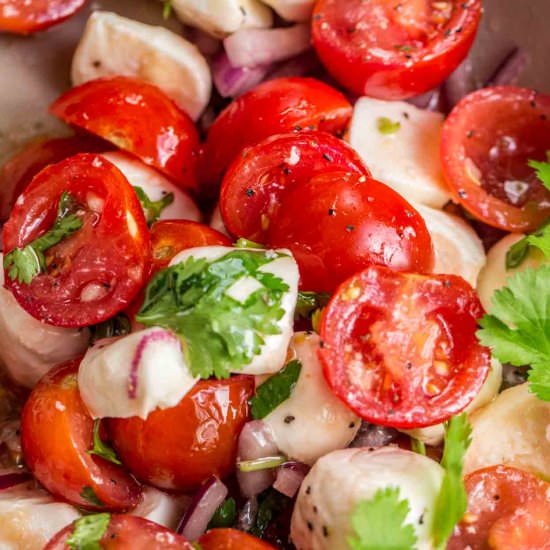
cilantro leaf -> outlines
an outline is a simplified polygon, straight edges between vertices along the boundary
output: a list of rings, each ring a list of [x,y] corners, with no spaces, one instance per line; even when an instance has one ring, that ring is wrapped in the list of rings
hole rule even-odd
[[[163,0],[163,19],[166,20],[170,18],[173,9],[172,0]]]
[[[297,304],[295,311],[295,319],[310,319],[317,309],[323,308],[327,305],[330,299],[330,295],[327,293],[321,293],[301,291],[298,294]]]
[[[156,201],[152,201],[142,188],[138,186],[133,186],[134,189],[143,209],[148,226],[150,226],[158,220],[163,210],[174,202],[174,193],[168,193],[160,199]]]
[[[102,441],[99,434],[101,420],[97,418],[94,422],[93,431],[93,445],[92,449],[87,452],[93,455],[99,456],[106,460],[115,464],[121,465],[122,463],[118,458],[114,450],[107,444]]]
[[[440,491],[435,503],[432,526],[432,534],[435,547],[439,549],[444,549],[456,525],[462,518],[467,508],[467,495],[463,479],[463,463],[465,454],[471,442],[471,435],[472,429],[466,414],[453,417],[445,426],[445,439],[443,456],[441,464],[445,471]]]
[[[255,242],[245,238],[240,238],[232,245],[236,248],[244,248],[261,249],[265,249],[266,247],[262,244]]]
[[[100,542],[106,532],[110,522],[111,515],[107,513],[100,513],[82,517],[74,522],[74,530],[66,542],[66,545],[75,550],[102,550],[103,547]]]
[[[401,123],[398,121],[393,121],[386,117],[381,117],[377,119],[377,128],[380,133],[387,135],[393,134],[399,131],[401,127]]]
[[[388,487],[383,489],[379,489],[371,499],[359,502],[351,518],[351,523],[356,535],[348,538],[348,544],[352,550],[414,550],[417,539],[413,525],[406,523],[407,517],[410,512],[410,506],[407,499],[400,499],[400,492],[398,487]]]
[[[273,489],[269,488],[258,496],[258,511],[253,525],[248,532],[261,539],[266,530],[272,523],[276,522],[283,512],[292,505],[292,499]]]
[[[547,158],[547,162],[542,162],[531,160],[528,163],[529,166],[535,170],[537,177],[550,192],[550,151],[546,151]]]
[[[235,524],[237,517],[237,511],[236,502],[233,498],[229,497],[217,509],[209,523],[207,529],[222,528],[227,528],[231,527]]]
[[[258,387],[256,391],[256,395],[250,400],[253,419],[261,419],[267,416],[281,404],[289,398],[299,378],[302,366],[299,360],[291,361],[280,371]]]
[[[240,370],[262,351],[266,335],[276,335],[282,332],[277,322],[285,315],[281,300],[290,287],[280,278],[260,268],[285,255],[271,251],[235,250],[214,261],[191,257],[158,273],[147,287],[145,301],[135,320],[149,326],[159,326],[170,329],[181,338],[185,356],[193,376],[227,378],[231,372]],[[232,285],[244,279],[254,279],[258,288],[241,301],[231,295]]]
[[[102,507],[106,505],[97,497],[92,487],[88,486],[84,486],[80,494],[81,497],[85,500],[91,505],[98,507]]]

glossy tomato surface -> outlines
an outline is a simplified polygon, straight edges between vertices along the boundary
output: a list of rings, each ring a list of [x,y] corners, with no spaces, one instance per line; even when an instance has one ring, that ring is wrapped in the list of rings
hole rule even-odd
[[[454,198],[473,216],[490,225],[507,231],[524,232],[536,229],[550,214],[550,194],[537,178],[534,170],[528,166],[529,160],[547,161],[546,151],[550,149],[550,97],[531,90],[512,87],[496,87],[479,90],[465,97],[453,110],[443,125],[441,148],[443,172]]]
[[[235,376],[225,380],[203,380],[198,382],[176,407],[154,411],[145,421],[136,417],[128,419],[109,419],[108,426],[113,444],[123,462],[138,479],[162,489],[190,492],[195,490],[207,479],[213,475],[224,478],[233,471],[236,457],[238,436],[249,415],[248,401],[254,391],[254,378],[247,376]]]
[[[65,191],[75,200],[74,213],[82,220],[82,227],[45,252],[46,268],[29,283],[10,278],[8,268],[5,274],[7,285],[23,308],[36,318],[53,325],[68,327],[80,327],[100,322],[123,310],[138,293],[149,271],[150,239],[142,208],[133,189],[119,170],[100,155],[80,154],[46,168],[36,176],[20,197],[4,227],[3,234],[4,253],[24,247],[51,229],[56,217],[61,196]]]
[[[488,550],[492,549],[505,550],[548,550],[550,543],[550,484],[527,472],[509,466],[499,465],[473,472],[464,479],[468,496],[468,508],[463,520],[458,524],[446,550],[462,550],[466,548],[473,550]]]
[[[129,77],[118,76],[91,81],[67,91],[51,105],[50,112],[71,125],[83,129],[112,143],[121,149],[138,157],[144,162],[156,168],[165,174],[181,187],[192,192],[196,191],[197,185],[196,165],[198,156],[199,142],[198,134],[192,120],[162,91],[154,85]]]
[[[481,0],[453,0],[442,2],[419,0],[403,0],[394,2],[385,0],[318,0],[315,4],[313,19],[313,41],[318,54],[332,76],[343,85],[357,94],[392,100],[404,99],[427,92],[443,82],[466,56],[473,43],[481,15]]]
[[[328,170],[342,170],[369,176],[369,172],[356,152],[343,141],[325,132],[315,131],[314,132],[292,133],[274,136],[242,151],[233,162],[225,175],[221,189],[220,204],[221,214],[228,231],[237,237],[242,237],[258,242],[265,242],[270,222],[279,208],[284,195],[300,183],[306,182],[313,177]]]
[[[315,79],[293,77],[273,80],[265,82],[236,99],[221,113],[209,130],[201,164],[201,179],[204,186],[202,193],[212,196],[221,182],[225,170],[243,148],[252,145],[273,135],[292,131],[311,130],[320,130],[332,133],[340,133],[345,129],[351,117],[352,107],[348,100],[338,91]]]
[[[276,548],[260,539],[238,530],[234,529],[212,529],[199,538],[198,542],[203,550],[274,550]]]
[[[6,31],[21,34],[28,34],[45,29],[53,25],[60,23],[68,18],[78,11],[86,2],[86,0],[2,0],[0,3],[0,31]]]
[[[130,515],[112,515],[107,528],[99,543],[102,550],[192,550],[195,548],[185,538],[162,526],[146,519]],[[43,550],[69,550],[75,546],[66,543],[76,528],[74,523],[65,528],[53,537]]]
[[[432,269],[433,257],[431,238],[422,218],[407,201],[389,187],[373,179],[356,173],[326,172],[296,187],[285,195],[281,205],[269,228],[268,243],[271,247],[290,248],[299,264],[301,279],[301,288],[307,291],[331,292],[348,277],[372,264],[385,265],[399,271],[414,271],[425,272]]]
[[[461,412],[477,395],[490,371],[490,351],[479,344],[475,335],[483,311],[475,290],[460,277],[449,275],[423,275],[395,272],[383,267],[373,266],[352,277],[340,286],[325,310],[320,331],[323,346],[319,353],[325,376],[331,388],[356,413],[369,422],[399,428],[423,427],[440,423]]]
[[[93,510],[126,511],[136,506],[141,500],[141,488],[123,468],[87,452],[92,448],[93,421],[80,397],[77,384],[78,360],[53,368],[32,391],[23,409],[21,420],[21,441],[25,463],[39,482],[54,495],[77,506]]]

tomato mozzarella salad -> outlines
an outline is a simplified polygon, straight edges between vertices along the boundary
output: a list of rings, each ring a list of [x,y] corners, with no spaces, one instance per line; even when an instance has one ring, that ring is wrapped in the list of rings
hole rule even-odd
[[[482,14],[482,0],[164,0],[157,10],[183,23],[181,34],[96,8],[87,19],[72,61],[70,87],[50,105],[50,113],[67,125],[65,137],[45,136],[28,143],[0,168],[0,210],[3,266],[0,299],[0,547],[6,550],[191,549],[208,550],[549,550],[550,541],[550,95],[508,84],[473,90],[456,102],[444,96],[446,83],[470,52]],[[85,0],[0,0],[0,32],[31,34],[61,23],[85,6]]]

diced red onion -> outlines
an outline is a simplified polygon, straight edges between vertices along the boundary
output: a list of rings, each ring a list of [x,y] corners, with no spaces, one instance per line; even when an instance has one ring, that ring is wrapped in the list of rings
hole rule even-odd
[[[192,27],[186,28],[185,37],[196,46],[201,53],[206,56],[212,56],[217,54],[220,50],[222,46],[221,40],[214,37],[200,29]]]
[[[294,497],[298,491],[303,481],[309,470],[307,465],[297,462],[292,461],[284,464],[278,468],[276,477],[273,488],[290,498]]]
[[[363,422],[355,438],[350,445],[350,447],[358,448],[362,447],[369,448],[377,448],[385,446],[396,440],[399,436],[399,432],[393,428],[389,428]]]
[[[298,24],[290,27],[267,29],[242,29],[225,38],[224,47],[231,65],[235,67],[254,67],[284,61],[300,54],[311,48],[311,39],[310,26],[306,24]]]
[[[443,85],[443,92],[447,109],[450,111],[462,98],[480,87],[474,79],[472,62],[468,57],[451,75]]]
[[[444,95],[442,92],[441,86],[431,91],[416,97],[409,99],[407,102],[412,104],[421,109],[436,112],[445,112],[446,108]]]
[[[0,474],[0,490],[5,490],[25,482],[29,481],[32,477],[30,473],[26,472],[12,472],[10,473]]]
[[[322,67],[318,58],[313,52],[307,52],[277,64],[267,78],[270,80],[279,78],[308,76],[319,71],[321,67]]]
[[[515,85],[518,81],[521,74],[525,68],[528,62],[528,57],[525,51],[515,47],[513,50],[509,52],[490,78],[485,86],[492,86]]]
[[[228,490],[224,483],[220,481],[217,477],[211,476],[202,486],[194,496],[192,501],[179,524],[177,530],[178,533],[190,540],[196,540],[206,531],[208,524],[219,507],[224,501],[228,494]]]
[[[222,53],[216,58],[212,64],[213,79],[216,88],[222,97],[236,98],[263,81],[272,68],[272,65],[264,65],[251,68],[236,68],[231,65],[226,54]]]

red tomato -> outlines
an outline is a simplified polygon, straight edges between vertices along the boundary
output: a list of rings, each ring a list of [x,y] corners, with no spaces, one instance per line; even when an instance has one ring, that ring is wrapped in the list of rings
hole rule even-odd
[[[343,141],[327,133],[316,131],[315,132],[293,133],[275,136],[243,150],[234,161],[225,175],[221,189],[220,208],[225,225],[233,235],[259,242],[265,242],[270,221],[274,216],[280,205],[284,194],[300,183],[307,181],[317,174],[330,170],[343,170],[369,176],[369,172],[356,152]]]
[[[84,6],[86,0],[2,0],[0,3],[0,31],[6,31],[21,34],[27,34],[42,30],[59,23],[67,19]]]
[[[444,2],[421,0],[402,0],[398,1],[378,0],[318,0],[315,5],[312,27],[314,45],[321,60],[331,74],[344,86],[358,94],[391,100],[405,99],[429,91],[444,81],[466,56],[471,47],[476,34],[482,11],[480,0],[451,0]]]
[[[83,129],[112,143],[121,149],[138,157],[144,162],[158,169],[172,179],[181,187],[187,190],[196,191],[197,183],[196,165],[198,156],[199,142],[198,134],[193,122],[186,113],[179,109],[173,101],[154,85],[129,77],[119,76],[91,81],[70,90],[57,99],[50,107],[50,112],[67,123]]]
[[[105,550],[193,550],[194,546],[183,537],[164,527],[146,519],[130,515],[112,515],[107,529],[100,542],[100,547]],[[74,522],[54,536],[46,546],[44,550],[70,550],[75,546],[68,546],[67,541],[74,531]]]
[[[548,550],[550,546],[550,484],[530,473],[507,466],[499,465],[480,470],[466,476],[465,481],[469,503],[467,512],[448,543],[447,550],[462,550],[467,547],[473,550],[488,550],[492,548],[500,550]]]
[[[3,234],[4,251],[8,253],[15,248],[22,248],[52,228],[62,193],[67,191],[77,202],[77,212],[83,223],[80,229],[46,252],[46,270],[35,277],[30,284],[11,279],[6,268],[6,283],[18,301],[31,315],[52,325],[68,327],[80,327],[100,322],[123,310],[138,293],[147,276],[150,246],[149,233],[142,209],[134,191],[123,175],[115,166],[99,155],[81,154],[46,168],[36,176],[20,197],[4,227]]]
[[[462,278],[451,275],[423,275],[395,272],[383,267],[373,266],[350,278],[340,286],[325,310],[320,331],[323,346],[319,353],[325,376],[331,388],[357,414],[372,423],[399,428],[423,427],[440,423],[461,412],[479,392],[490,371],[490,352],[477,341],[475,334],[483,311],[475,290]]]
[[[225,477],[232,472],[235,463],[238,436],[249,415],[248,399],[254,394],[254,378],[247,376],[235,376],[225,380],[203,380],[198,382],[176,407],[154,411],[145,421],[136,417],[128,419],[109,419],[108,426],[113,444],[123,462],[138,479],[162,489],[192,492],[211,476]]]
[[[210,530],[199,538],[198,542],[203,550],[276,550],[273,546],[255,537],[241,531],[234,529],[224,528]]]
[[[231,162],[244,147],[252,145],[272,135],[292,131],[319,129],[331,133],[338,133],[344,130],[351,118],[352,108],[348,100],[338,91],[315,79],[294,77],[277,79],[263,83],[233,101],[219,116],[209,130],[201,166],[201,179],[206,188],[202,191],[211,196],[221,181],[223,174]]]
[[[88,509],[122,511],[135,507],[141,499],[141,488],[123,468],[87,452],[92,448],[93,421],[80,397],[77,384],[79,359],[56,367],[46,374],[32,391],[23,409],[21,420],[21,443],[26,464],[38,481],[55,496],[64,499],[74,505]],[[103,505],[94,504],[94,495]]]
[[[385,265],[399,271],[429,271],[433,263],[431,238],[422,218],[407,201],[389,187],[363,175],[341,172],[327,172],[297,186],[286,194],[277,213],[269,227],[268,242],[271,247],[291,248],[300,268],[301,286],[306,291],[331,292],[348,277],[372,264]]]
[[[550,194],[539,181],[533,169],[528,166],[528,160],[546,160],[546,152],[550,147],[550,97],[531,90],[512,87],[496,87],[477,91],[467,96],[455,107],[443,126],[441,148],[444,175],[456,201],[475,217],[488,224],[506,231],[527,232],[536,229],[550,214]]]

